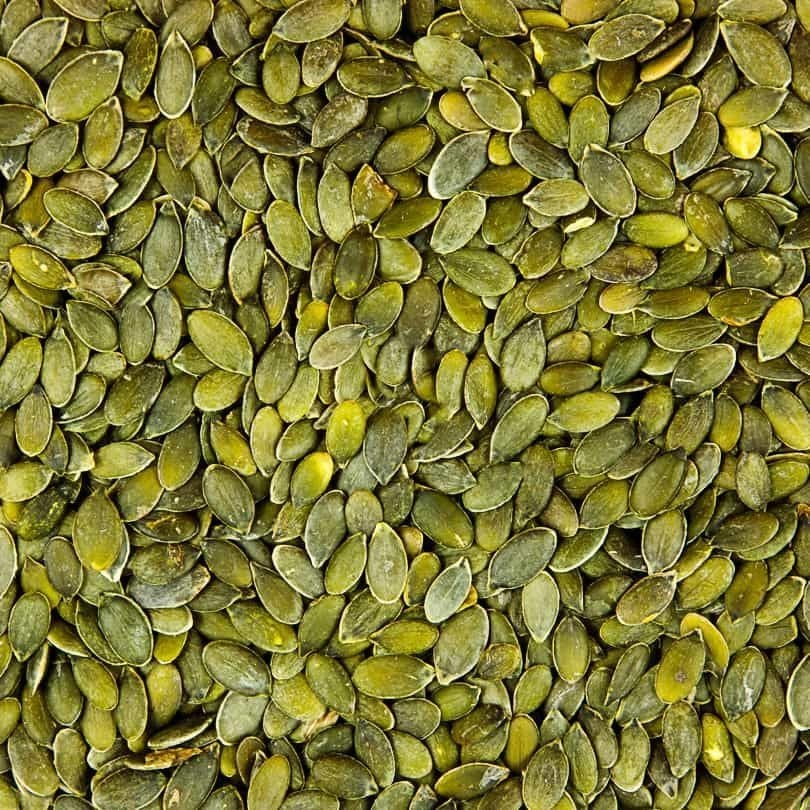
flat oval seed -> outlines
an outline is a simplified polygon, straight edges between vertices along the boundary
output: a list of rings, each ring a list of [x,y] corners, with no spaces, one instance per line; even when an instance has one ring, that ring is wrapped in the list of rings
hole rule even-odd
[[[99,627],[112,648],[125,662],[134,666],[144,666],[151,660],[153,649],[153,636],[152,629],[143,610],[131,600],[121,595],[111,594],[100,599],[98,615]]]
[[[408,562],[404,544],[398,535],[388,524],[380,522],[375,528],[368,545],[368,556],[366,564],[366,577],[370,590],[381,603],[392,603],[398,601],[405,586],[408,567]]]
[[[477,27],[489,34],[496,37],[507,37],[525,33],[526,28],[518,11],[510,0],[496,0],[492,2],[486,3],[481,0],[464,0],[460,5],[462,13]]]
[[[286,10],[284,14],[277,20],[272,32],[280,38],[291,42],[302,43],[313,42],[330,36],[341,28],[349,17],[351,10],[351,3],[347,0],[303,0]]]
[[[53,219],[79,234],[89,236],[103,236],[109,232],[109,226],[100,206],[90,198],[73,190],[56,188],[48,190],[43,197],[43,203],[46,209]]]
[[[465,609],[446,622],[433,649],[433,669],[431,670],[439,684],[446,685],[468,673],[475,667],[484,648],[489,634],[489,620],[485,611],[477,605]]]
[[[125,768],[107,775],[93,786],[93,803],[102,810],[135,810],[146,805],[159,797],[166,784],[166,777],[158,771],[136,771]]]
[[[202,659],[204,666],[213,679],[226,688],[243,695],[253,696],[267,693],[270,688],[270,674],[264,661],[254,652],[248,648],[227,640],[216,640],[208,643],[203,650]]]
[[[570,765],[559,741],[555,741],[547,744],[539,749],[533,756],[527,766],[522,789],[522,796],[528,810],[541,810],[548,807],[554,807],[562,797],[570,774]]]
[[[447,199],[464,190],[487,167],[487,145],[490,137],[486,131],[463,133],[446,143],[433,162],[428,177],[428,191],[431,196],[438,199]]]
[[[619,158],[597,145],[586,147],[580,167],[580,177],[592,200],[609,215],[620,217],[632,214],[636,205],[636,191],[630,173]]]
[[[247,337],[239,327],[221,314],[210,310],[195,310],[188,318],[187,323],[191,339],[204,356],[220,368],[238,374],[250,375],[253,363],[252,349]]]
[[[778,438],[791,449],[802,450],[810,448],[810,413],[799,398],[786,389],[779,385],[767,384],[762,390],[762,408],[771,423]]]
[[[752,83],[775,87],[785,87],[791,78],[791,66],[787,55],[779,42],[765,29],[750,22],[740,22],[728,20],[721,23],[720,30],[729,52],[740,70]]]
[[[616,606],[616,616],[622,624],[634,626],[649,622],[662,613],[671,602],[674,597],[677,584],[674,575],[664,574],[656,574],[641,579],[623,594]]]
[[[9,251],[9,258],[15,271],[26,281],[35,286],[52,290],[59,290],[73,288],[76,283],[74,276],[58,258],[43,249],[33,245],[22,244],[13,246]]]
[[[123,65],[123,57],[120,51],[102,50],[79,55],[63,67],[50,84],[46,98],[46,109],[50,117],[57,121],[83,121],[101,104],[113,95],[118,84]]]
[[[675,150],[685,142],[696,122],[700,111],[700,94],[688,96],[672,102],[655,115],[644,133],[644,146],[650,152],[657,155],[666,154]]]
[[[693,633],[673,642],[662,658],[656,673],[655,689],[658,697],[666,703],[673,703],[686,699],[696,687],[703,670],[705,650],[700,634]]]
[[[103,490],[99,489],[86,498],[78,509],[75,520],[73,537],[77,554],[83,565],[93,570],[99,571],[109,568],[116,560],[124,543],[126,529],[114,504]]]
[[[258,764],[252,775],[247,794],[246,806],[248,810],[258,810],[263,807],[269,810],[279,810],[289,789],[291,778],[291,768],[288,758],[280,754],[276,754]]]
[[[643,14],[628,13],[604,23],[597,29],[588,42],[588,47],[592,55],[597,59],[605,61],[618,61],[639,53],[664,30],[665,24],[662,20]]]
[[[721,697],[725,711],[730,720],[737,720],[751,710],[758,700],[765,684],[766,666],[765,658],[758,649],[751,647],[746,647],[734,654],[722,682],[721,689]]]
[[[457,39],[441,36],[426,36],[415,40],[413,47],[413,53],[419,68],[440,85],[448,88],[459,87],[463,79],[471,77],[485,77],[484,65],[475,51]]]
[[[181,33],[175,30],[166,41],[158,61],[155,83],[155,100],[161,112],[169,119],[179,118],[191,103],[196,77],[196,70],[193,55],[189,46]]]
[[[207,467],[203,476],[202,487],[203,496],[213,512],[226,524],[240,531],[247,531],[253,521],[255,513],[255,505],[248,486],[236,472],[222,465],[214,464]]]
[[[763,362],[774,359],[781,356],[790,349],[798,337],[804,320],[804,310],[800,300],[795,297],[787,297],[779,300],[769,310],[763,319],[757,334],[757,348],[758,358]]]
[[[10,613],[8,621],[8,640],[15,657],[20,661],[26,661],[32,656],[44,641],[50,628],[51,620],[51,606],[44,594],[37,592],[29,592],[20,597],[14,605]]]
[[[27,791],[35,796],[48,797],[55,793],[59,786],[59,778],[54,768],[53,763],[45,748],[35,743],[23,728],[19,726],[8,740],[8,751],[12,772],[16,778]]]
[[[800,730],[805,730],[810,727],[810,707],[807,702],[807,692],[805,688],[810,677],[810,659],[806,655],[796,666],[792,672],[787,688],[786,697],[786,706],[788,715],[794,727]]]
[[[510,588],[520,587],[532,580],[550,561],[557,546],[557,538],[551,529],[539,528],[537,529],[528,529],[514,536],[498,549],[490,561],[489,572],[490,583],[493,587]]]
[[[433,679],[433,670],[419,659],[405,655],[382,655],[364,660],[354,671],[352,679],[358,690],[367,695],[385,699],[400,699],[416,694]]]
[[[469,562],[463,558],[449,566],[436,577],[431,584],[425,596],[425,616],[431,623],[440,624],[456,613],[463,603],[467,596],[472,582],[472,577]]]

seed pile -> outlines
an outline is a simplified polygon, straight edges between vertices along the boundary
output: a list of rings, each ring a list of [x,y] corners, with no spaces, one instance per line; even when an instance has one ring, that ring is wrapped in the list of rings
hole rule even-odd
[[[0,809],[5,810],[430,810],[807,809],[810,781],[810,288],[805,282],[810,214],[810,8],[804,0],[443,0],[0,0]]]

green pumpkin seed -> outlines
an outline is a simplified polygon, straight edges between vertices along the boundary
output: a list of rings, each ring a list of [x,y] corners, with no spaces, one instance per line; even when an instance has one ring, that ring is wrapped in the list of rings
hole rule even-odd
[[[464,190],[487,167],[487,147],[489,136],[487,132],[470,132],[461,134],[444,145],[432,164],[428,178],[428,191],[432,197],[439,199],[447,199]]]
[[[401,539],[392,528],[385,523],[378,523],[369,541],[366,568],[366,577],[371,593],[382,603],[392,603],[398,601],[405,586],[407,574],[407,555]]]
[[[627,13],[605,23],[596,30],[588,42],[589,51],[596,59],[604,61],[618,61],[634,55],[643,50],[665,29],[665,23],[661,20],[645,14]]]
[[[112,594],[100,600],[98,616],[99,627],[115,653],[124,661],[134,666],[143,666],[151,660],[153,649],[153,640],[152,629],[144,612],[132,601],[121,595]]]
[[[57,121],[83,121],[101,104],[113,95],[120,79],[123,63],[123,58],[120,52],[112,50],[101,50],[79,55],[65,65],[54,78],[49,87],[46,98],[46,110],[49,116]]]
[[[472,24],[489,34],[496,37],[506,37],[525,33],[526,28],[515,6],[508,0],[500,0],[492,5],[473,0],[466,0],[460,6],[463,13]]]
[[[740,71],[754,84],[776,87],[785,87],[791,78],[791,67],[786,53],[778,41],[763,28],[750,22],[725,21],[719,26],[722,36],[731,55]]]
[[[446,622],[433,649],[433,661],[436,679],[440,684],[445,685],[463,676],[474,668],[485,646],[489,632],[489,623],[487,615],[482,608],[474,606],[462,611]]]
[[[804,449],[808,443],[807,436],[807,431],[810,427],[810,415],[800,399],[786,389],[777,385],[767,385],[764,389],[762,395],[762,406],[765,413],[772,422],[775,433],[787,446],[797,450]]]
[[[688,698],[696,687],[703,670],[705,651],[702,638],[695,632],[673,642],[662,658],[656,674],[655,688],[658,696],[664,703],[674,703]]]
[[[98,236],[108,234],[109,228],[103,212],[97,203],[84,195],[69,189],[51,189],[43,196],[43,203],[46,209],[53,219],[76,233],[88,236]]]
[[[431,669],[418,659],[408,656],[393,655],[389,656],[379,656],[373,659],[369,659],[356,669],[353,675],[353,680],[358,690],[372,697],[382,697],[393,699],[408,697],[416,693],[428,683],[433,676]]]
[[[755,648],[748,647],[741,650],[734,655],[724,676],[721,691],[721,695],[724,708],[730,720],[737,720],[751,710],[758,700],[763,688],[765,679],[765,660],[760,651]]]
[[[244,531],[248,529],[254,518],[255,510],[253,498],[247,485],[236,472],[222,465],[213,464],[206,468],[202,483],[202,493],[213,512],[225,523],[235,529]]]
[[[203,355],[220,368],[238,374],[250,374],[252,366],[252,350],[246,335],[232,322],[217,312],[206,310],[198,310],[191,314],[188,320],[189,336]]]
[[[275,754],[256,765],[249,786],[246,805],[249,810],[256,808],[265,807],[276,810],[281,807],[290,785],[291,777],[291,768],[288,759],[280,754]]]
[[[0,13],[0,493],[4,528],[0,529],[0,734],[9,755],[0,805],[117,808],[428,808],[438,806],[573,808],[799,805],[805,794],[799,742],[808,725],[801,640],[808,614],[804,517],[808,408],[803,250],[808,246],[808,9],[778,0],[697,3],[565,0],[555,8],[503,0],[464,0],[437,10],[431,2],[304,0],[256,5],[204,0],[120,7],[91,0],[10,0]]]
[[[584,186],[595,203],[611,216],[626,216],[632,213],[636,204],[636,193],[630,173],[625,167],[621,160],[606,150],[595,145],[591,147],[586,147],[581,164],[581,175]]]
[[[539,810],[544,807],[555,807],[562,797],[570,774],[570,766],[569,761],[559,741],[555,741],[546,744],[535,753],[528,764],[522,790],[523,800],[529,810]]]
[[[445,88],[459,87],[463,79],[471,77],[485,77],[484,65],[476,52],[459,40],[446,36],[422,36],[414,42],[413,53],[419,68],[430,78]]]

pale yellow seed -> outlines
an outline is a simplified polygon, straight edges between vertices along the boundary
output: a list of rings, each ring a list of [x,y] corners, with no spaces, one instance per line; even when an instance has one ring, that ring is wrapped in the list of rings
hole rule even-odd
[[[756,127],[726,127],[723,141],[725,146],[732,155],[740,159],[749,160],[757,156],[762,146],[762,137],[760,129],[757,125]]]
[[[551,27],[563,30],[569,28],[569,23],[560,14],[544,9],[525,9],[520,13],[528,29],[539,27]]]

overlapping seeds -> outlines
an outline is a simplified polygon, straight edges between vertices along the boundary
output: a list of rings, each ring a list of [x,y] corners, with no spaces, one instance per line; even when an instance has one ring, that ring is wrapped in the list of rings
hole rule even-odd
[[[810,809],[810,416],[810,4],[776,0],[0,0],[0,810],[709,810]]]

